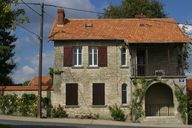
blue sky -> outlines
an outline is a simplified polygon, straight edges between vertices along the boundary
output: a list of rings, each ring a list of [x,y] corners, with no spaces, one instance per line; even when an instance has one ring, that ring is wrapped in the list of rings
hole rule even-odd
[[[38,57],[39,41],[36,36],[30,33],[19,27],[18,26],[15,32],[18,39],[15,44],[16,44],[15,53],[15,59],[17,66],[12,75],[11,75],[16,83],[20,83],[26,80],[30,80],[36,75],[38,74]],[[164,5],[166,14],[170,17],[176,19],[178,23],[185,23],[186,21],[192,24],[192,0],[160,0]],[[44,37],[43,60],[43,74],[47,76],[48,68],[49,67],[53,66],[54,59],[53,56],[54,52],[53,51],[53,42],[48,42],[48,37],[52,23],[56,15],[56,8],[49,7],[45,7],[45,12],[46,12],[45,16],[44,27]],[[102,12],[104,8],[108,6],[110,2],[117,5],[121,3],[121,0],[43,0],[48,4],[58,5],[68,7],[87,10]],[[20,5],[16,7],[24,8],[26,12],[26,16],[30,19],[30,23],[26,24],[23,24],[23,26],[39,35],[40,17],[24,5]],[[98,14],[79,12],[65,9],[65,13],[67,18],[96,18]],[[25,2],[29,2],[40,3],[42,0],[24,0]],[[40,12],[40,6],[30,6],[39,12]],[[192,63],[190,63],[190,71],[192,71]],[[192,28],[189,28],[189,31],[192,31]],[[192,62],[192,60],[190,57],[189,61]]]

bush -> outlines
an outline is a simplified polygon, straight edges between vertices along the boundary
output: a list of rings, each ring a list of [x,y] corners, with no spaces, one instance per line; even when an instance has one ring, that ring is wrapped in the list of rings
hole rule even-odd
[[[19,111],[20,112],[22,116],[37,116],[37,96],[34,94],[23,94],[19,101],[19,106],[20,104]]]
[[[125,116],[124,112],[120,109],[121,108],[116,105],[112,106],[109,106],[109,110],[113,119],[117,121],[125,121]]]
[[[188,113],[188,123],[191,124],[192,124],[192,111],[191,109]]]
[[[65,108],[61,107],[61,105],[57,106],[59,107],[53,108],[52,112],[52,116],[56,118],[63,118],[68,117],[68,115],[64,109]]]
[[[91,114],[85,114],[80,116],[80,119],[98,119],[99,118],[99,114],[95,114],[89,113]]]
[[[8,95],[0,96],[0,109],[3,114],[5,114],[9,115],[14,113],[17,112],[18,108],[18,96],[15,94],[11,95]]]

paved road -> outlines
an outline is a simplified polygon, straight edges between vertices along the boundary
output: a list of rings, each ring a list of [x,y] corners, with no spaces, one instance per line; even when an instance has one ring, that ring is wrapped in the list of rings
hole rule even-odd
[[[141,127],[135,126],[110,126],[110,124],[108,125],[94,125],[90,124],[86,125],[80,124],[70,124],[56,123],[40,122],[23,121],[9,120],[4,120],[0,119],[0,124],[5,124],[5,125],[7,124],[13,126],[13,128],[148,128],[150,127],[145,127],[139,126]]]

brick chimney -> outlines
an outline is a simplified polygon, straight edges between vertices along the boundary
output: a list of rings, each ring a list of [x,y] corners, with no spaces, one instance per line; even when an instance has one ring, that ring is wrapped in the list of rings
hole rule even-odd
[[[59,8],[57,11],[57,25],[59,26],[63,26],[64,25],[65,17],[65,13],[63,8]]]

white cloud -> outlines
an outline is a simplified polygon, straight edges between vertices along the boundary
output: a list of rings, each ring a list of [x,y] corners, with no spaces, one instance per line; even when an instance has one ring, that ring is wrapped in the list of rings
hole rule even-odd
[[[21,70],[21,71],[23,74],[24,75],[30,75],[35,73],[34,69],[27,65],[25,65]]]
[[[26,65],[22,67],[17,69],[16,70],[12,76],[15,83],[22,83],[27,80],[31,80],[34,76],[35,74],[35,70],[31,67],[27,65]]]

